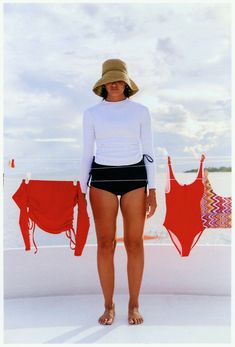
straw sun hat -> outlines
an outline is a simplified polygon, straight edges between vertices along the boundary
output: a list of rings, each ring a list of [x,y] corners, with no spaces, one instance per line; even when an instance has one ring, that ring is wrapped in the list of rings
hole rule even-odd
[[[130,90],[130,95],[133,95],[138,92],[138,88],[134,81],[128,76],[127,67],[126,63],[123,61],[119,59],[110,59],[105,61],[102,65],[102,76],[95,84],[92,90],[96,95],[101,96],[102,86],[104,84],[116,81],[124,81],[130,87],[131,91]]]

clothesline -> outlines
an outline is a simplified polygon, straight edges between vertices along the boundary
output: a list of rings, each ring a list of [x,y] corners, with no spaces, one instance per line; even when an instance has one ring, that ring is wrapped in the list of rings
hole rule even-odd
[[[16,162],[25,163],[39,162],[60,162],[64,161],[81,162],[81,159],[73,158],[65,158],[59,159],[49,158],[43,159],[45,158],[34,158],[31,160],[17,159],[15,160]],[[204,160],[212,159],[215,161],[229,161],[233,158],[230,156],[206,156],[206,159]],[[171,155],[171,160],[176,160],[187,159],[187,162],[189,162],[188,159],[193,159],[192,161],[194,162],[199,160],[201,158],[189,157],[185,156],[179,157],[172,157]],[[164,157],[158,156],[157,155],[155,159],[156,161],[161,160],[167,160],[167,156]],[[5,159],[5,161],[9,161],[9,159]],[[214,159],[212,158],[221,158],[219,159]]]
[[[73,160],[68,160],[64,159],[66,160],[42,160],[26,161],[21,161],[19,160],[15,161],[15,165],[19,164],[30,164],[34,166],[39,163],[51,164],[53,165],[58,164],[64,162],[77,164],[77,160],[71,161]],[[219,160],[208,160],[206,157],[204,164],[205,165],[211,165],[217,163],[227,163],[227,165],[231,165],[232,161],[228,159],[227,160],[223,159]],[[173,166],[182,166],[187,164],[188,165],[194,163],[192,164],[197,164],[199,159],[195,160],[188,160],[183,162],[179,162],[174,160],[171,160]],[[152,164],[145,163],[145,166],[155,166],[156,168],[160,166],[161,164],[161,167],[167,167],[167,162],[163,162],[157,159],[155,164],[151,163]],[[111,165],[107,165],[110,166],[106,169],[108,169],[113,166]],[[135,167],[140,166],[144,166],[142,165],[135,165]],[[114,166],[112,167],[118,168],[118,165]],[[125,165],[121,165],[119,166],[123,166]]]

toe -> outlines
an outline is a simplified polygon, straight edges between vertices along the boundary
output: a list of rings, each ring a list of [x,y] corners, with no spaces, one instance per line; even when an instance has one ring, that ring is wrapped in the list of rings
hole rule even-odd
[[[99,321],[100,324],[104,325],[106,320],[105,318],[100,318]]]

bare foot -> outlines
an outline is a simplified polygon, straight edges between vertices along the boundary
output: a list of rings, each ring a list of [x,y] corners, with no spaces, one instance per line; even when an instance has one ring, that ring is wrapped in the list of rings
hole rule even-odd
[[[104,314],[98,319],[98,322],[103,325],[111,325],[113,322],[115,315],[115,309],[114,305],[110,308],[105,308]]]
[[[138,324],[142,324],[144,320],[142,316],[139,312],[138,307],[132,307],[134,308],[129,308],[128,315],[128,320],[129,324],[133,325]]]

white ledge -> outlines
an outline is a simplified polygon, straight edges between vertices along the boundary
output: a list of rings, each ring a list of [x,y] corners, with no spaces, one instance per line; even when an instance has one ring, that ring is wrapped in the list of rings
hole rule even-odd
[[[4,251],[4,275],[5,297],[9,298],[60,295],[95,294],[100,293],[100,285],[97,270],[96,257],[97,245],[86,244],[82,256],[78,257],[74,256],[73,251],[67,246],[42,247],[38,246],[38,253],[34,255],[34,247],[29,252],[22,249],[8,249]],[[231,246],[225,245],[196,245],[188,257],[181,257],[173,245],[162,245],[147,243],[145,247],[145,267],[141,292],[145,294],[183,294],[206,295],[231,295]],[[126,253],[123,243],[117,245],[115,253],[115,292],[121,294],[128,293],[126,266]]]

